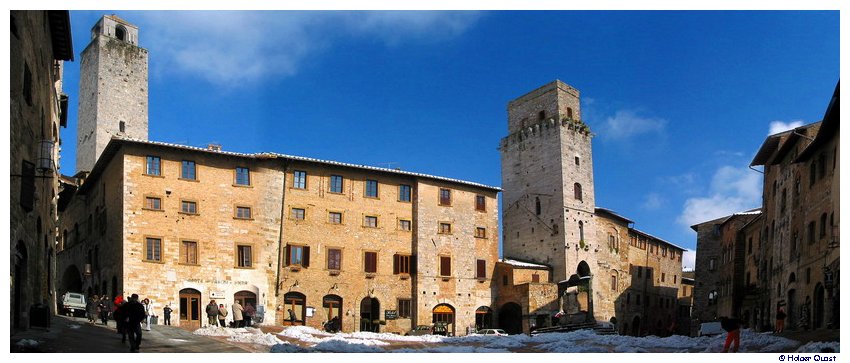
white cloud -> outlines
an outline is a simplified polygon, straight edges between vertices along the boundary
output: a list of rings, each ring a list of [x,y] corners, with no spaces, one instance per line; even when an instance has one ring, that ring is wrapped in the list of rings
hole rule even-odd
[[[407,41],[432,42],[457,36],[475,24],[481,14],[475,12],[403,11],[312,12],[306,11],[271,11],[259,12],[237,11],[169,11],[165,12],[142,12],[134,14],[131,20],[140,24],[141,45],[148,48],[161,63],[154,66],[169,77],[174,73],[202,78],[218,86],[227,86],[269,78],[292,76],[312,57],[326,50],[360,37],[378,40],[391,47]]]
[[[716,171],[712,179],[709,189],[709,195],[687,199],[684,203],[683,210],[678,219],[679,223],[687,227],[759,206],[761,202],[762,180],[761,175],[746,168],[738,168],[730,166],[723,166]]]
[[[689,270],[693,270],[695,266],[696,251],[694,250],[687,249],[683,254],[682,265],[683,269]]]
[[[658,118],[651,118],[638,116],[635,111],[629,110],[620,110],[612,117],[608,117],[601,127],[600,136],[606,139],[623,139],[646,133],[653,133],[662,134],[665,128],[666,120]]]
[[[785,122],[777,120],[778,121],[772,121],[769,126],[769,131],[768,135],[772,135],[793,129],[801,126],[804,124],[804,120],[797,120],[789,122]]]
[[[644,201],[642,205],[644,209],[651,210],[657,210],[661,208],[664,203],[663,197],[657,193],[651,193],[646,195]]]

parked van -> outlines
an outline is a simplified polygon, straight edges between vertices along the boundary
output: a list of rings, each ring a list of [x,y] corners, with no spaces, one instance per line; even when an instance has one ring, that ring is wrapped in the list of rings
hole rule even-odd
[[[85,296],[81,293],[66,292],[60,299],[60,313],[64,315],[73,316],[85,316],[86,310],[86,300]]]

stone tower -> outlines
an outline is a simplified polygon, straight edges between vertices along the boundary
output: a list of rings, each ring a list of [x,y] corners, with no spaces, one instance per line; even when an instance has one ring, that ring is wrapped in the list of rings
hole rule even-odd
[[[101,18],[91,30],[91,42],[82,53],[80,76],[80,85],[76,159],[77,171],[91,171],[101,153],[114,135],[121,134],[128,137],[144,140],[148,140],[148,51],[138,46],[138,27],[114,15],[108,15]]]
[[[582,122],[578,90],[560,81],[556,80],[508,103],[508,135],[501,140],[500,146],[502,170],[503,204],[503,255],[507,257],[551,265],[553,282],[566,281],[571,275],[588,276],[596,265],[593,252],[596,244],[595,210],[591,134],[587,125]]]

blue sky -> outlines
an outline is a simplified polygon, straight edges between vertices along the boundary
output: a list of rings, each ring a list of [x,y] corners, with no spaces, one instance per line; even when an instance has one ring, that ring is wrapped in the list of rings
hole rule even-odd
[[[68,128],[63,130],[61,173],[73,175],[78,94],[79,55],[90,39],[89,30],[102,15],[114,13],[140,27],[140,45],[150,51],[149,139],[198,146],[214,142],[231,151],[252,152],[271,151],[362,164],[394,167],[499,186],[501,182],[498,141],[507,134],[506,102],[557,78],[581,91],[583,118],[596,135],[593,142],[597,206],[611,209],[635,221],[636,228],[694,250],[697,237],[688,225],[761,205],[761,176],[746,167],[766,136],[789,126],[820,121],[839,77],[839,13],[810,11],[636,11],[286,12],[199,12],[71,11],[76,62],[66,63],[64,90],[72,98]]]

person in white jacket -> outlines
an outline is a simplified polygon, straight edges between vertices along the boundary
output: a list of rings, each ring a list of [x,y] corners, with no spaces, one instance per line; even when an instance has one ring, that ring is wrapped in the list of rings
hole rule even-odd
[[[235,323],[237,328],[243,327],[243,308],[237,299],[232,306],[233,315],[233,319]]]
[[[145,312],[145,323],[146,327],[145,330],[147,331],[151,331],[151,320],[152,306],[149,299],[147,298],[146,297],[143,301],[143,304]]]

